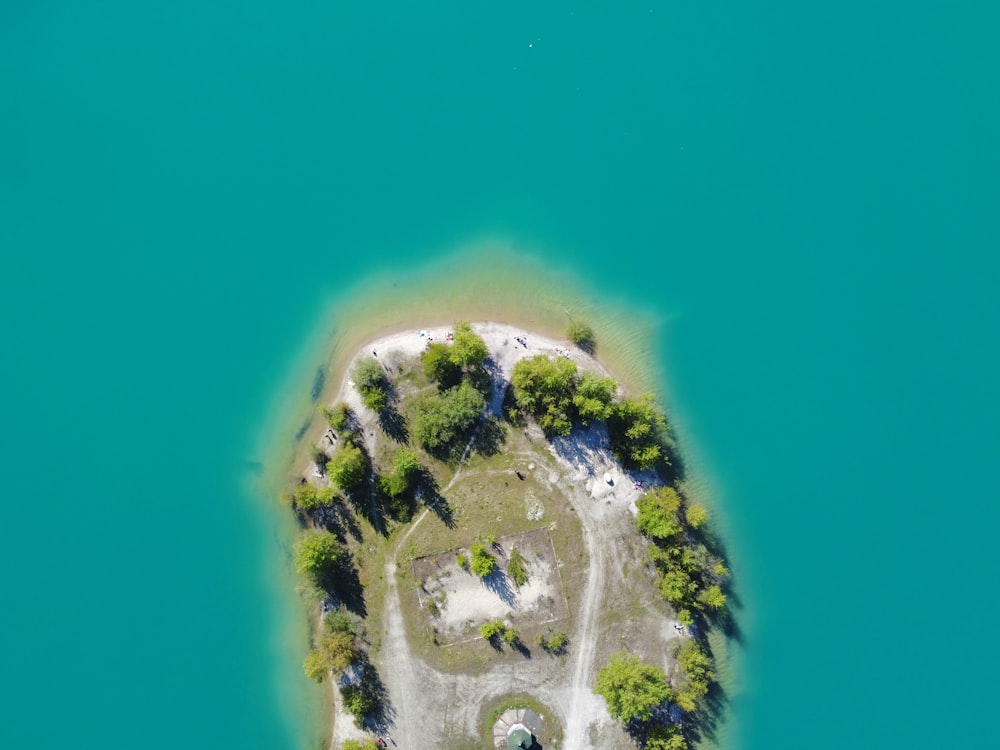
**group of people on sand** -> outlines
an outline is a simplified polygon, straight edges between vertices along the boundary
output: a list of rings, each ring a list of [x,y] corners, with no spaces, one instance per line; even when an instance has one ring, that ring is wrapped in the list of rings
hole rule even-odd
[[[515,341],[519,344],[526,348],[527,348],[527,343],[525,338],[520,336],[516,337],[515,336]]]
[[[556,351],[557,355],[565,356],[566,358],[570,357],[571,351],[569,348],[564,348],[556,347]]]

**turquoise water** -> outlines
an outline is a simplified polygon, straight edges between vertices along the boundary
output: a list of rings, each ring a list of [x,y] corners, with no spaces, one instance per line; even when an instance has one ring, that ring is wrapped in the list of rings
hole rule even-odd
[[[469,1],[351,10],[322,3],[105,3],[93,10],[58,2],[0,7],[0,288],[4,490],[2,523],[4,715],[0,747],[297,748],[311,733],[296,716],[302,693],[281,533],[253,489],[265,418],[324,327],[327,304],[375,272],[417,264],[488,237],[500,238],[554,266],[573,266],[593,295],[659,311],[666,393],[696,466],[715,494],[743,605],[734,612],[744,640],[723,745],[742,748],[979,747],[994,706],[994,576],[996,361],[1000,68],[994,38],[1000,14],[985,3],[778,4],[491,3]]]

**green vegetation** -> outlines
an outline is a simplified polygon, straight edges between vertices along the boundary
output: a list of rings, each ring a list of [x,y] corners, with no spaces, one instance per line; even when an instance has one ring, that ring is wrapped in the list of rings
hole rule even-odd
[[[572,400],[581,422],[585,425],[592,421],[602,421],[607,420],[611,413],[612,403],[617,387],[616,381],[612,378],[602,377],[593,373],[585,373],[581,379]]]
[[[637,503],[638,513],[636,521],[639,531],[657,542],[666,542],[679,536],[682,531],[682,527],[677,517],[677,513],[681,505],[681,499],[676,490],[670,487],[662,487],[647,491]]]
[[[420,473],[421,467],[417,453],[405,447],[397,450],[393,458],[393,473],[379,476],[380,487],[384,493],[394,498],[402,495],[412,489]]]
[[[364,480],[367,474],[368,466],[367,458],[361,449],[352,442],[345,441],[334,453],[327,464],[327,473],[330,479],[336,486],[345,491],[349,491],[359,486]]]
[[[686,511],[686,519],[688,524],[694,529],[699,529],[708,521],[708,512],[706,508],[699,504],[691,504]]]
[[[519,588],[527,582],[528,578],[525,562],[523,557],[517,549],[513,548],[510,555],[507,572],[514,584]]]
[[[513,627],[506,627],[501,637],[504,643],[512,647],[519,642],[520,638],[519,634]]]
[[[468,564],[468,558],[463,553],[458,553],[456,556],[456,562],[459,567],[464,570]]]
[[[474,333],[468,322],[457,322],[454,327],[453,342],[450,346],[443,343],[431,342],[421,356],[423,371],[428,380],[437,382],[442,389],[450,388],[458,383],[464,372],[472,372],[481,369],[489,353],[485,343],[481,337]]]
[[[539,425],[547,435],[568,435],[572,429],[573,411],[573,397],[576,386],[577,365],[572,360],[565,358],[552,358],[541,354],[517,362],[512,370],[511,384],[515,401],[521,409],[535,417]]]
[[[341,746],[341,750],[378,750],[378,747],[375,741],[371,739],[367,739],[361,741],[351,738],[344,741]]]
[[[495,571],[497,564],[496,559],[487,551],[485,546],[477,543],[472,545],[470,570],[478,577],[483,578],[491,574]]]
[[[585,323],[580,321],[572,321],[569,325],[567,331],[567,337],[584,351],[591,354],[595,351],[596,341],[593,329]]]
[[[345,403],[339,403],[331,408],[324,408],[323,413],[330,427],[337,433],[344,431],[348,428],[351,418],[350,410]]]
[[[557,631],[546,639],[543,635],[539,635],[537,641],[543,650],[553,655],[562,655],[565,651],[569,641],[567,634],[562,631]]]
[[[604,697],[611,715],[625,723],[635,720],[649,720],[655,708],[672,697],[665,673],[656,666],[642,662],[635,656],[622,651],[612,655],[610,662],[598,673],[594,692]]]
[[[318,487],[310,482],[302,482],[297,487],[292,497],[296,507],[302,510],[307,511],[313,510],[321,506],[330,504],[334,502],[337,497],[333,488],[329,486]]]
[[[348,553],[332,533],[324,531],[313,530],[305,534],[298,543],[296,554],[296,570],[301,574],[306,574],[316,582],[320,582],[325,577],[332,573],[336,568],[347,560]]]
[[[485,398],[467,380],[460,384],[439,394],[429,394],[421,398],[417,403],[417,413],[414,423],[414,433],[419,443],[429,451],[438,455],[443,454],[454,448],[459,441],[468,437],[473,427],[485,408]]]
[[[698,700],[707,694],[709,685],[715,678],[711,657],[704,653],[696,640],[686,639],[678,655],[678,662],[683,678],[674,698],[678,706],[685,712],[693,712],[697,707]]]
[[[327,674],[332,671],[337,675],[342,672],[359,658],[360,652],[352,633],[342,631],[326,632],[315,647],[307,656],[303,665],[304,671],[309,677],[317,682],[322,682]]]
[[[489,353],[485,343],[482,338],[473,332],[469,323],[464,321],[455,323],[453,335],[454,339],[451,349],[451,359],[457,365],[464,368],[477,368],[483,365]]]
[[[351,376],[356,389],[361,396],[363,404],[374,412],[381,412],[388,404],[388,386],[383,368],[376,358],[364,358],[356,365]]]
[[[446,344],[434,342],[429,344],[421,356],[423,371],[428,380],[439,383],[443,387],[450,387],[458,383],[461,376],[461,366],[452,359],[452,348]]]
[[[480,626],[480,631],[483,638],[491,641],[505,633],[506,627],[502,620],[498,619]]]
[[[688,746],[687,742],[680,728],[674,725],[670,725],[654,724],[647,733],[644,746],[644,750],[687,750]]]
[[[663,444],[667,428],[664,415],[651,394],[645,394],[637,399],[625,398],[613,406],[607,419],[611,447],[616,459],[628,468],[644,470],[652,468],[664,457]]]

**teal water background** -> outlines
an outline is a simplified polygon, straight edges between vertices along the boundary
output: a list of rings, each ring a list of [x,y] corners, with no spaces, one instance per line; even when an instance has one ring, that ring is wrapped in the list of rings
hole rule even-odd
[[[308,734],[294,709],[301,689],[281,535],[252,486],[265,416],[324,325],[326,305],[375,271],[412,266],[490,236],[560,267],[573,267],[599,304],[603,294],[660,312],[665,388],[698,470],[709,476],[736,574],[743,645],[722,745],[735,748],[982,747],[995,730],[985,721],[995,710],[996,428],[1000,71],[995,35],[1000,13],[988,3],[491,3],[469,0],[429,5],[229,2],[5,3],[0,12],[0,406],[3,706],[0,747],[296,749]]]

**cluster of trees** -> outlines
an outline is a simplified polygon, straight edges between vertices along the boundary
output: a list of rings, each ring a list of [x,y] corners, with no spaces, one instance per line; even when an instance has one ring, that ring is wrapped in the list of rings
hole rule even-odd
[[[500,618],[481,626],[480,631],[483,638],[490,642],[497,647],[501,642],[511,647],[516,646],[520,640],[520,636],[516,629],[507,625]]]
[[[445,455],[470,436],[473,428],[485,409],[485,400],[481,392],[468,381],[463,379],[461,383],[442,392],[424,395],[417,403],[414,424],[414,434],[419,443],[432,454]]]
[[[418,483],[423,470],[418,457],[414,451],[408,448],[402,447],[393,454],[393,467],[391,472],[380,474],[377,478],[377,485],[384,499],[388,512],[392,517],[405,522],[411,518],[414,510],[413,491]]]
[[[382,365],[373,357],[368,357],[359,361],[352,372],[352,379],[356,389],[360,395],[365,406],[377,413],[382,411],[387,407],[389,400],[389,387]]]
[[[473,428],[483,412],[486,402],[483,391],[489,380],[483,368],[489,353],[485,343],[471,328],[468,322],[457,322],[454,328],[453,342],[449,344],[435,342],[430,344],[421,356],[423,369],[428,379],[438,383],[438,392],[424,396],[416,403],[417,411],[414,423],[414,433],[419,443],[431,453],[440,456],[448,453],[469,437]]]
[[[725,612],[726,598],[722,588],[728,573],[721,559],[714,556],[703,543],[699,542],[693,532],[707,523],[708,513],[702,505],[689,504],[682,519],[681,510],[683,503],[680,494],[672,487],[659,487],[646,492],[637,503],[636,527],[652,542],[649,556],[660,574],[659,590],[677,611],[679,620],[686,625],[692,624],[696,611],[716,616]]]
[[[702,649],[698,642],[692,639],[687,639],[681,647],[678,656],[678,663],[681,674],[678,687],[674,696],[674,702],[685,712],[695,712],[699,700],[707,694],[710,683],[715,680],[712,658]]]
[[[615,400],[617,385],[614,379],[591,373],[579,374],[575,362],[566,358],[553,358],[542,354],[518,362],[513,369],[511,383],[513,396],[518,408],[534,417],[546,434],[564,436],[571,432],[574,422],[607,421],[612,450],[617,459],[628,468],[650,469],[665,457],[664,445],[667,426],[663,413],[651,395]]]
[[[594,692],[604,697],[610,713],[625,724],[640,725],[645,735],[644,748],[656,750],[686,750],[688,746],[682,731],[676,725],[664,723],[657,717],[657,709],[666,702],[676,700],[675,693],[671,688],[666,674],[657,666],[643,662],[636,656],[622,651],[613,655],[608,663],[598,674]]]
[[[614,654],[597,676],[594,692],[604,697],[611,715],[624,723],[636,721],[647,721],[652,718],[654,710],[665,702],[672,699],[673,695],[665,673],[656,666],[642,662],[637,656],[621,651]]]

